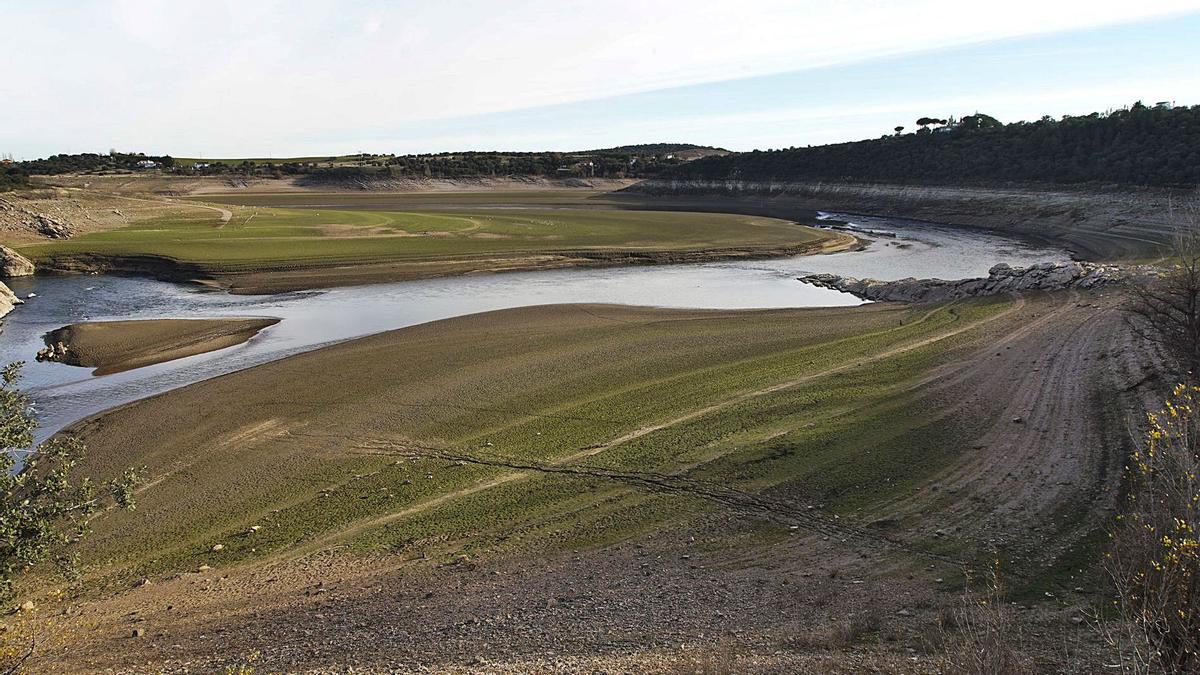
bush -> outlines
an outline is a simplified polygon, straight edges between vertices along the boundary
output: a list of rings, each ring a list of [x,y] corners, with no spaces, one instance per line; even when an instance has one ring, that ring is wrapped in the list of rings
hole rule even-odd
[[[1011,607],[1004,602],[998,562],[990,569],[984,590],[978,591],[968,588],[959,607],[954,608],[943,620],[941,638],[947,650],[947,659],[952,672],[979,675],[1010,675],[1032,672],[1030,665],[1016,649],[1022,642],[1022,637]]]
[[[1122,617],[1122,630],[1111,639],[1119,650],[1124,665],[1136,672],[1155,673],[1200,672],[1200,542],[1198,538],[1200,516],[1200,386],[1179,385],[1162,410],[1149,416],[1149,429],[1144,446],[1132,455],[1127,469],[1130,491],[1126,510],[1119,519],[1106,564],[1117,592],[1114,602]]]
[[[90,480],[76,478],[74,470],[85,448],[78,439],[58,436],[33,448],[33,434],[36,428],[28,397],[15,388],[22,363],[15,363],[0,369],[0,597],[10,597],[16,575],[48,559],[69,570],[73,561],[68,548],[87,533],[89,519],[99,509],[109,506],[133,508],[133,488],[138,478],[132,470],[98,488]]]

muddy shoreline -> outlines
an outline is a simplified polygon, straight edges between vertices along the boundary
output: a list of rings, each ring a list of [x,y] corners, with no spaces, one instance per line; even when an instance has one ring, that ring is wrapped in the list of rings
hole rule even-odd
[[[1172,212],[1181,212],[1198,199],[1195,191],[1105,186],[1090,188],[1071,188],[1056,186],[927,186],[841,182],[757,182],[722,180],[700,181],[674,181],[650,179],[611,194],[612,199],[627,201],[632,208],[651,197],[659,207],[681,210],[712,210],[795,219],[809,218],[819,210],[915,219],[959,227],[981,229],[1067,247],[1076,260],[1096,261],[1157,259],[1178,226]]]
[[[107,375],[214,351],[246,342],[264,329],[278,323],[278,318],[225,318],[221,319],[179,319],[104,321],[72,324],[47,333],[44,338],[51,360],[79,367],[94,368],[93,375]]]
[[[570,250],[521,255],[406,260],[381,263],[344,262],[277,264],[254,266],[220,266],[199,264],[158,256],[112,256],[96,253],[64,255],[38,260],[38,274],[105,274],[153,278],[162,281],[199,284],[222,289],[234,294],[257,295],[378,283],[430,279],[473,274],[557,269],[686,264],[738,260],[766,259],[852,250],[862,246],[861,240],[848,233],[838,232],[832,237],[818,242],[779,247],[733,247],[697,250]]]

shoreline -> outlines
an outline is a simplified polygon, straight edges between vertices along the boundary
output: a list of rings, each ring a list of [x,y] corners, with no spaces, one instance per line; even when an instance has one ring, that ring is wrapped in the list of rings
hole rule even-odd
[[[912,219],[965,229],[984,230],[1067,248],[1074,260],[1100,263],[1140,261],[1159,258],[1177,226],[1171,219],[1171,203],[1187,203],[1188,196],[1169,189],[1114,188],[1000,184],[985,186],[925,185],[831,181],[764,182],[727,180],[672,180],[648,179],[608,195],[616,202],[655,199],[661,207],[682,210],[713,210],[785,218],[820,211]]]
[[[108,375],[211,352],[241,344],[255,337],[263,330],[280,322],[278,318],[251,318],[230,317],[198,319],[152,319],[85,322],[71,324],[46,333],[43,339],[51,356],[44,359],[39,353],[39,360],[50,360],[78,367],[93,368],[92,376]]]
[[[147,277],[170,282],[196,284],[244,295],[259,295],[350,286],[518,271],[684,264],[690,264],[745,259],[765,259],[841,252],[861,248],[865,242],[853,234],[822,228],[812,228],[826,235],[817,241],[787,246],[754,246],[699,249],[588,249],[534,252],[524,254],[400,260],[385,262],[336,261],[324,263],[284,262],[239,269],[235,266],[210,265],[151,255],[129,255],[111,256],[100,253],[65,254],[46,259],[35,259],[39,274],[109,274],[121,276]]]

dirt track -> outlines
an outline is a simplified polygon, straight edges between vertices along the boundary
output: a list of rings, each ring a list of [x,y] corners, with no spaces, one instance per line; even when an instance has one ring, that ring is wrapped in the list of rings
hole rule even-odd
[[[487,670],[577,669],[637,663],[636,669],[666,669],[685,659],[719,658],[722,644],[735,644],[744,669],[768,672],[852,672],[867,666],[924,673],[940,666],[924,649],[957,568],[872,541],[793,531],[772,546],[730,547],[757,522],[732,507],[680,529],[595,550],[528,558],[474,559],[439,568],[391,555],[363,561],[317,552],[299,560],[210,578],[191,575],[133,590],[83,613],[99,624],[93,648],[74,654],[75,669],[144,663],[147,669],[205,669],[251,656],[268,669],[321,668],[481,668],[479,657],[491,662]],[[911,387],[921,405],[941,410],[962,443],[954,461],[934,480],[847,524],[871,528],[887,520],[886,537],[919,546],[941,541],[985,559],[993,550],[1012,563],[1013,581],[1026,580],[1067,557],[1108,516],[1129,428],[1112,395],[1133,407],[1152,397],[1141,370],[1145,355],[1130,347],[1110,294],[1060,295],[1019,306],[1009,318],[983,326],[982,347],[968,356],[942,365]],[[1043,638],[1029,640],[1032,651],[1056,658],[1075,652],[1080,673],[1095,667],[1097,647],[1089,628],[1068,622],[1094,590],[1087,578],[1068,576],[1040,580],[1054,591],[1023,614]],[[847,648],[826,634],[849,617],[877,617],[872,647]],[[791,489],[763,494],[768,503],[805,508]],[[121,638],[135,624],[152,627],[147,639]]]

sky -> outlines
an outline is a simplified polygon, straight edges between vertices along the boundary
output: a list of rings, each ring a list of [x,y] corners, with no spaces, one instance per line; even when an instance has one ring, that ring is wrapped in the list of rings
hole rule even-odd
[[[1002,3],[949,3],[942,0],[740,0],[734,3],[699,0],[418,0],[317,2],[301,0],[0,0],[0,25],[5,26],[5,67],[0,80],[0,152],[23,160],[63,152],[138,151],[182,157],[287,157],[361,152],[404,153],[468,150],[573,150],[650,142],[689,142],[743,151],[873,138],[916,119],[985,112],[1006,121],[1108,110],[1140,100],[1200,104],[1200,0],[1012,0]]]

